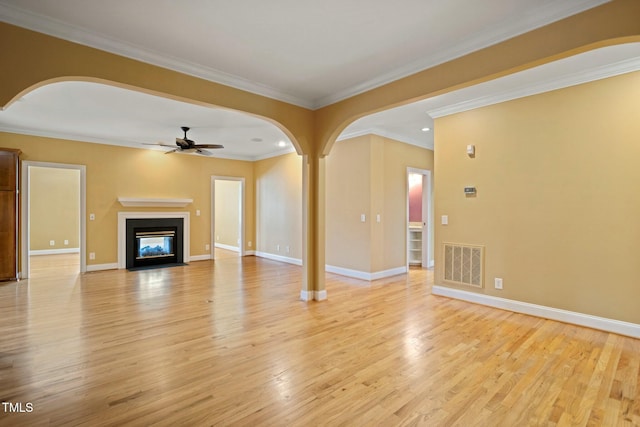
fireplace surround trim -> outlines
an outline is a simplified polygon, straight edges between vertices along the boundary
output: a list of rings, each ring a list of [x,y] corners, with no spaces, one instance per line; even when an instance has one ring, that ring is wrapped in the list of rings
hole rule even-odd
[[[126,268],[126,219],[164,218],[174,218],[183,219],[183,258],[184,262],[188,262],[190,258],[190,254],[189,250],[190,244],[190,212],[118,212],[118,268],[122,269]]]

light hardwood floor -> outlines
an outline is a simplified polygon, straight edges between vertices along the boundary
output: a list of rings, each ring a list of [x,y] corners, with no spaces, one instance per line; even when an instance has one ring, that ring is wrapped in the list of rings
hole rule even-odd
[[[255,257],[228,257],[217,260],[194,262],[188,266],[132,272],[121,270],[81,274],[66,272],[34,274],[33,279],[0,284],[0,400],[32,405],[32,412],[8,413],[0,407],[0,426],[76,425],[164,425],[383,426],[410,425],[441,426],[495,426],[560,425],[621,426],[640,425],[640,340],[494,309],[430,295],[432,272],[413,268],[408,274],[369,283],[327,274],[328,302],[299,302],[301,268]]]

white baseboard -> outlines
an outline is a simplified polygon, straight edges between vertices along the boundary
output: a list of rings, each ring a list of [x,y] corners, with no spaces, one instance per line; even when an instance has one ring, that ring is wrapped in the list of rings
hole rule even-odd
[[[327,292],[326,290],[318,291],[309,291],[301,290],[300,296],[300,300],[305,301],[307,302],[312,300],[321,301],[327,300]]]
[[[259,251],[255,251],[254,254],[256,256],[272,260],[283,262],[300,266],[302,265],[302,260],[300,259],[282,256]]]
[[[201,261],[213,259],[212,258],[210,254],[205,254],[201,255],[191,255],[189,261]]]
[[[110,263],[108,264],[99,264],[87,265],[87,267],[86,271],[89,272],[107,270],[118,269],[118,263]]]
[[[513,300],[435,285],[431,288],[433,294],[462,300],[501,309],[549,319],[605,331],[640,339],[640,324],[632,323],[575,312],[544,306]]]
[[[220,243],[215,243],[214,247],[231,251],[238,252],[240,251],[240,248],[236,246],[233,246]]]
[[[357,270],[348,269],[336,266],[326,265],[325,267],[325,271],[345,276],[369,281],[376,280],[397,275],[406,273],[407,269],[405,266],[371,273]]]
[[[59,249],[55,249],[37,250],[30,250],[29,252],[29,256],[49,255],[64,254],[75,253],[79,253],[81,249],[77,248],[63,248]]]
[[[254,256],[256,255],[256,251],[252,250],[249,250],[244,252],[244,256]]]

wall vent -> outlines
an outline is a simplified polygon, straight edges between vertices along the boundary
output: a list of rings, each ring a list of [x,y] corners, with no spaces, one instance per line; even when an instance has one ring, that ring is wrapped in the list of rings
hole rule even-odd
[[[444,281],[452,283],[466,285],[477,287],[483,287],[484,246],[456,244],[452,243],[444,243]]]

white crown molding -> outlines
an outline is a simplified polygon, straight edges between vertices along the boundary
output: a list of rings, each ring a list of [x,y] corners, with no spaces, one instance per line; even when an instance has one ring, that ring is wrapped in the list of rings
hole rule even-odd
[[[494,104],[564,88],[640,70],[640,58],[634,58],[589,69],[569,75],[560,76],[541,81],[534,84],[522,86],[517,89],[498,92],[494,91],[489,95],[457,103],[434,109],[430,109],[426,112],[433,118],[437,118]]]
[[[440,54],[425,57],[370,80],[331,95],[314,100],[313,109],[318,109],[368,91],[416,73],[433,67],[506,40],[551,23],[606,3],[611,0],[589,0],[583,2],[577,7],[567,7],[558,9],[556,2],[553,7],[549,6],[537,15],[531,15],[526,22],[503,23],[481,33],[461,44],[453,44],[440,50]]]
[[[461,300],[491,307],[558,321],[610,332],[635,338],[640,338],[640,324],[632,323],[606,318],[545,306],[513,300],[457,289],[435,285],[432,288],[432,294]]]
[[[72,141],[84,142],[138,149],[152,149],[143,147],[140,143],[136,142],[119,140],[114,140],[87,135],[82,135],[63,132],[49,131],[45,131],[0,125],[0,132],[11,133]],[[295,148],[289,147],[285,149],[279,149],[275,151],[258,156],[252,155],[226,154],[218,151],[209,156],[203,156],[193,153],[175,153],[182,155],[187,155],[245,161],[251,162],[270,158],[289,153],[295,152]]]
[[[18,8],[0,4],[0,20],[15,25],[63,39],[166,68],[218,83],[310,109],[317,109],[337,102],[472,52],[486,47],[605,3],[610,0],[584,0],[575,6],[558,7],[557,2],[552,2],[538,14],[529,16],[525,21],[515,22],[506,22],[495,26],[461,44],[453,44],[440,50],[439,54],[426,57],[352,87],[318,99],[307,99],[283,92],[277,89],[195,63],[172,57],[122,41],[91,32],[84,28],[73,26],[57,20]]]
[[[0,21],[69,41],[172,70],[242,90],[306,108],[313,108],[313,102],[278,90],[274,88],[195,63],[168,56],[159,52],[143,48],[121,40],[111,38],[104,35],[92,32],[84,28],[74,26],[52,18],[0,3]]]
[[[375,135],[422,148],[432,150],[434,149],[432,144],[425,144],[424,141],[420,141],[404,135],[376,127],[370,127],[368,128],[351,132],[345,132],[341,133],[336,141],[337,142],[357,137],[368,135]]]

